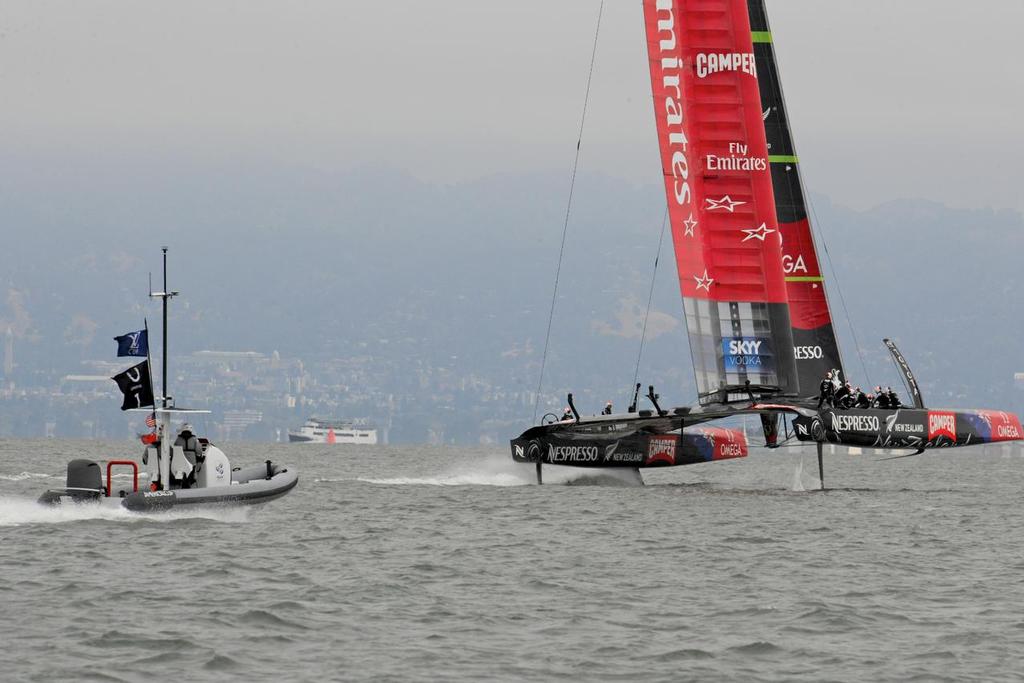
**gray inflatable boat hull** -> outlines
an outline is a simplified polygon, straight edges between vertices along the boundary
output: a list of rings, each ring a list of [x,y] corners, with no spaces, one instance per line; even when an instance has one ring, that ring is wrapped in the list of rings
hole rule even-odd
[[[261,464],[232,470],[232,484],[227,486],[149,491],[138,491],[119,497],[105,498],[100,490],[62,489],[46,491],[38,502],[46,504],[59,504],[68,499],[78,502],[98,501],[107,504],[117,504],[132,511],[143,512],[157,512],[183,507],[255,504],[268,502],[284,495],[296,486],[298,481],[298,472],[287,466],[271,465],[271,475],[268,479],[267,465]]]
[[[272,465],[272,477],[268,478],[266,465],[253,465],[232,472],[232,484],[227,486],[187,489],[178,489],[155,491],[140,491],[129,494],[122,499],[122,505],[132,511],[152,511],[163,510],[184,506],[236,504],[254,504],[267,502],[283,496],[296,486],[298,479],[298,472],[288,467]]]

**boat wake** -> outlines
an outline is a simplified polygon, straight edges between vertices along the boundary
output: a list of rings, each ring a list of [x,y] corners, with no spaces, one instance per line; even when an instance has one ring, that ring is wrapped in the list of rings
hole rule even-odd
[[[802,461],[797,463],[794,473],[791,489],[794,492],[805,492],[806,490],[802,480],[803,465]]]
[[[536,485],[534,466],[510,462],[502,458],[487,458],[468,464],[463,464],[436,475],[395,477],[319,478],[316,483],[354,481],[379,485],[420,486],[483,486],[506,487]],[[589,468],[585,469],[545,465],[543,471],[544,485],[642,485],[643,483],[632,470]]]
[[[12,497],[0,497],[0,527],[19,526],[33,524],[55,524],[93,520],[117,522],[157,522],[162,523],[193,519],[203,519],[226,523],[248,522],[250,509],[246,507],[210,507],[184,510],[176,509],[157,514],[143,514],[130,511],[124,508],[109,506],[98,503],[67,504],[51,506],[39,504],[32,498]]]
[[[14,475],[0,474],[0,481],[10,481],[14,482],[32,479],[57,478],[62,478],[62,475],[53,475],[44,473],[26,472],[22,472]]]
[[[803,462],[799,460],[794,471],[793,480],[791,486],[791,491],[796,492],[818,491],[821,487],[821,480],[811,474],[806,475],[809,485],[804,485],[804,479]]]

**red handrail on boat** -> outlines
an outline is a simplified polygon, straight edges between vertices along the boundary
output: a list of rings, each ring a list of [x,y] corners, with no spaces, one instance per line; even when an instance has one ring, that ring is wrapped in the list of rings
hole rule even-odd
[[[111,486],[112,484],[111,473],[113,466],[117,465],[130,466],[133,470],[133,492],[138,492],[138,478],[139,474],[138,470],[138,466],[136,462],[127,460],[112,460],[107,462],[107,477],[106,496],[111,497]]]

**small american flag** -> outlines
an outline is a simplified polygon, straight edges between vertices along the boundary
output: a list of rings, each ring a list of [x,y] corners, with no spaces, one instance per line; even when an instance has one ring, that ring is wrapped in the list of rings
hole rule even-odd
[[[156,426],[156,420],[154,414],[150,414],[146,416],[145,422],[146,426],[152,428]]]

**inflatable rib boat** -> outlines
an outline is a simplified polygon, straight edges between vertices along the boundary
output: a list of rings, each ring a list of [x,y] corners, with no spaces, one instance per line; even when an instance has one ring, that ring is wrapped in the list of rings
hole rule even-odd
[[[38,501],[43,504],[54,505],[69,503],[98,503],[113,507],[120,507],[139,512],[157,512],[185,506],[255,504],[268,502],[284,495],[297,485],[299,473],[293,468],[275,464],[268,460],[261,464],[231,469],[227,457],[219,448],[204,441],[204,452],[190,470],[186,467],[175,472],[175,476],[160,476],[160,448],[149,448],[142,461],[156,463],[149,487],[139,490],[139,466],[132,460],[112,460],[107,462],[105,484],[99,463],[85,459],[72,460],[68,465],[65,488],[47,490]],[[133,476],[131,490],[114,490],[112,473],[115,467],[131,467]],[[180,454],[184,463],[191,464],[178,447],[171,447],[171,461]],[[170,466],[165,472],[170,475]]]
[[[172,430],[171,417],[207,413],[211,411],[177,408],[167,390],[168,378],[167,340],[168,300],[179,293],[167,289],[167,248],[163,247],[163,292],[150,292],[150,297],[161,299],[163,312],[162,396],[155,396],[150,366],[148,322],[144,329],[113,338],[118,344],[117,355],[141,357],[146,359],[113,377],[123,395],[121,411],[143,411],[150,414],[145,423],[155,431],[139,436],[146,448],[141,463],[148,468],[149,480],[148,490],[139,490],[139,465],[133,460],[111,460],[106,463],[106,484],[97,461],[76,458],[68,464],[65,488],[46,491],[38,501],[45,504],[97,502],[143,512],[167,510],[182,506],[264,503],[280,497],[296,486],[299,477],[293,468],[273,464],[270,460],[253,466],[232,468],[225,453],[206,439],[197,437],[187,422],[182,423],[176,438]],[[130,467],[132,471],[132,491],[120,490],[115,494],[112,487],[113,467]]]

